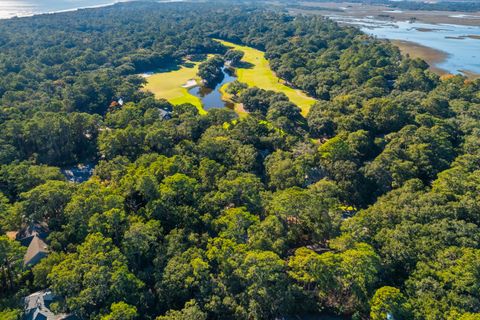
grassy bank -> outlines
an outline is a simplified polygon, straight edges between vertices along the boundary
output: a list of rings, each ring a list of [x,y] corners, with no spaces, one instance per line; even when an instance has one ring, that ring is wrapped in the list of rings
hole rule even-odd
[[[255,86],[266,90],[270,90],[278,92],[282,92],[287,95],[290,100],[302,109],[302,114],[306,115],[316,100],[308,96],[301,91],[292,88],[285,85],[281,79],[277,77],[273,71],[271,70],[268,62],[265,57],[263,52],[253,48],[219,40],[223,44],[228,47],[243,51],[245,54],[243,60],[248,67],[235,69],[239,81],[245,83],[250,86]]]
[[[233,110],[237,113],[240,118],[244,117],[248,114],[243,107],[243,104],[235,101],[234,97],[230,94],[226,92],[226,89],[229,84],[228,83],[224,85],[219,89],[219,90],[222,95],[222,99],[225,101],[230,101],[233,105]]]
[[[201,100],[197,97],[190,94],[187,88],[182,87],[188,80],[197,78],[197,74],[199,62],[193,62],[185,66],[181,66],[180,69],[166,72],[156,73],[147,78],[147,83],[143,89],[153,92],[156,98],[162,98],[166,99],[171,103],[175,105],[186,103],[190,103],[196,106],[201,113],[206,113],[202,106]]]

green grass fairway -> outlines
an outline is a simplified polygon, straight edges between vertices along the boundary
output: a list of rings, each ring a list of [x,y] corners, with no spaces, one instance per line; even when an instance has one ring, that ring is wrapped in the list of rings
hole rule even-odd
[[[243,61],[252,65],[252,68],[237,68],[236,73],[238,80],[245,83],[250,86],[255,86],[267,90],[282,92],[294,103],[302,109],[302,114],[306,116],[310,108],[316,101],[301,91],[286,86],[282,80],[276,76],[274,72],[270,69],[268,61],[264,58],[264,52],[258,50],[247,46],[243,46],[224,41],[218,40],[223,44],[228,47],[243,51],[245,54]],[[190,103],[198,108],[199,112],[205,115],[206,111],[203,109],[201,100],[197,97],[189,94],[188,89],[181,87],[190,79],[198,79],[197,74],[199,62],[194,62],[191,67],[183,66],[179,69],[165,72],[156,73],[148,77],[144,89],[152,92],[156,98],[163,98],[175,105],[186,103]],[[235,111],[242,115],[244,112],[237,104]]]
[[[163,98],[175,105],[186,103],[190,103],[196,106],[202,115],[207,112],[202,107],[201,99],[188,93],[188,89],[182,87],[189,79],[197,79],[197,72],[199,63],[195,61],[194,66],[190,67],[182,66],[180,69],[167,72],[155,73],[147,78],[147,83],[144,87],[144,89],[153,92],[156,98]]]
[[[234,101],[233,96],[225,91],[225,90],[229,83],[228,83],[224,85],[219,89],[219,90],[222,95],[222,99],[225,101],[229,101],[229,102],[233,103],[233,110],[237,113],[240,118],[243,118],[247,116],[249,114],[243,108],[243,104],[239,103]]]
[[[294,89],[287,86],[283,83],[284,81],[277,77],[274,72],[270,69],[269,64],[264,55],[264,52],[258,50],[247,46],[243,46],[221,40],[217,40],[224,45],[234,49],[243,51],[245,55],[242,61],[252,64],[252,68],[245,69],[241,68],[237,68],[236,71],[239,81],[245,83],[250,86],[255,86],[267,90],[285,93],[291,101],[302,109],[302,113],[305,117],[311,106],[315,103],[315,99],[307,96],[306,94],[299,90]]]

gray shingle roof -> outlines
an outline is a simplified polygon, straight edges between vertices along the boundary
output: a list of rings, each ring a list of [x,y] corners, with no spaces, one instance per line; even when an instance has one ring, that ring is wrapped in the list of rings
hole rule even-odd
[[[78,318],[72,315],[68,314],[60,314],[56,315],[49,309],[50,305],[56,298],[51,291],[47,290],[43,290],[32,294],[24,298],[24,314],[21,320],[67,320],[65,319],[74,320],[78,320]]]
[[[30,243],[34,236],[37,236],[44,239],[48,236],[49,231],[48,226],[46,223],[31,223],[29,224],[24,227],[17,233],[16,237],[19,242],[24,246],[29,246]]]
[[[43,258],[48,255],[48,247],[47,245],[42,239],[35,235],[29,245],[27,249],[27,251],[24,257],[24,266],[28,267],[32,266],[36,264]]]

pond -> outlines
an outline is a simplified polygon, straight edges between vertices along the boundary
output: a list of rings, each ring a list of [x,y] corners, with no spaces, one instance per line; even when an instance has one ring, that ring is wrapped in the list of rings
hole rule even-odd
[[[222,94],[220,91],[221,87],[228,83],[232,82],[237,79],[233,70],[225,66],[222,70],[224,74],[223,80],[214,87],[216,88],[209,88],[202,86],[197,86],[190,89],[189,93],[197,97],[202,101],[203,107],[207,111],[214,108],[225,108],[223,107],[233,108],[233,103],[222,100]]]
[[[331,18],[339,22],[358,26],[363,32],[380,38],[413,42],[446,53],[446,58],[442,61],[436,63],[436,67],[447,71],[451,73],[458,73],[466,70],[475,73],[480,73],[480,26],[473,26],[446,24],[435,24],[404,21],[400,21],[382,20],[371,17],[359,18],[332,15]]]

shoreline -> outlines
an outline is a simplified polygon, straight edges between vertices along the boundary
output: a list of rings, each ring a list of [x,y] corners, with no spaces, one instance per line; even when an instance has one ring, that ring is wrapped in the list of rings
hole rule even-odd
[[[136,0],[118,0],[108,3],[89,6],[85,6],[77,7],[69,9],[56,10],[52,11],[37,12],[10,16],[8,16],[2,17],[0,14],[0,21],[2,20],[6,20],[26,18],[43,15],[48,15],[62,13],[75,12],[80,10],[91,9],[102,8],[111,6],[115,5],[119,3],[131,2]]]
[[[451,73],[439,67],[437,65],[445,61],[449,56],[449,54],[443,51],[439,50],[419,44],[415,42],[403,40],[394,40],[390,39],[389,42],[398,47],[402,55],[408,55],[412,58],[419,58],[423,60],[429,64],[431,71],[439,75],[443,75]]]
[[[379,40],[388,39],[393,44],[400,48],[402,55],[407,54],[414,58],[421,58],[428,63],[431,71],[439,75],[452,74],[462,74],[471,79],[477,77],[480,72],[478,61],[478,54],[480,47],[480,12],[463,15],[459,12],[454,14],[449,11],[442,12],[436,11],[407,11],[389,10],[383,6],[343,2],[338,3],[330,2],[315,3],[310,0],[299,0],[302,5],[308,5],[313,8],[326,9],[320,10],[301,11],[301,13],[313,15],[322,15],[342,25],[354,27]],[[293,13],[300,13],[301,10],[289,10]],[[329,8],[337,11],[328,11]],[[339,13],[337,9],[342,9]]]
[[[449,11],[405,10],[401,10],[380,4],[366,4],[351,2],[345,0],[338,2],[333,1],[321,2],[321,3],[310,0],[301,0],[299,8],[290,8],[289,11],[294,12],[308,14],[319,14],[328,16],[333,14],[346,17],[351,16],[358,18],[373,17],[371,18],[382,19],[386,21],[412,21],[438,25],[445,24],[455,24],[465,26],[478,26],[480,22],[480,11],[475,12]],[[301,6],[306,6],[302,10]]]
[[[433,72],[440,76],[445,75],[449,75],[453,73],[441,68],[437,66],[446,60],[449,56],[449,54],[443,51],[439,50],[419,44],[415,42],[403,40],[396,40],[388,39],[389,42],[398,47],[402,55],[408,55],[412,58],[419,58],[423,60],[429,64],[429,69]],[[462,69],[458,71],[468,78],[472,80],[480,78],[480,74],[474,72],[466,69]]]
[[[466,77],[471,80],[480,79],[480,74],[467,70],[462,70],[464,69],[460,70]]]

